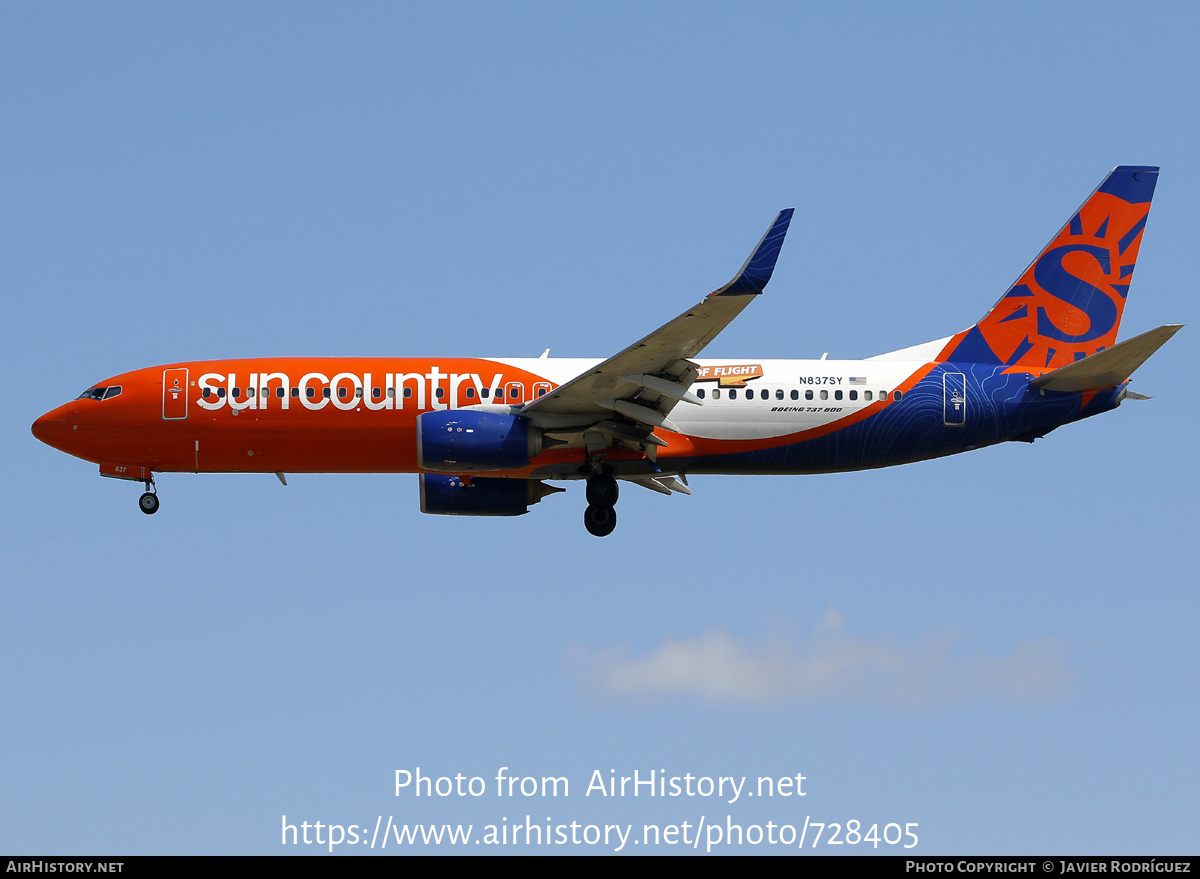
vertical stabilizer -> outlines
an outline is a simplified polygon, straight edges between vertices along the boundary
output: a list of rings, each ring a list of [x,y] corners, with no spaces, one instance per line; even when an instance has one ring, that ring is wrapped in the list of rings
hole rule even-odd
[[[943,360],[997,364],[1040,370],[1062,367],[1109,347],[1115,343],[1159,170],[1153,166],[1119,166],[1113,170],[996,304],[974,327],[955,336],[942,355]]]

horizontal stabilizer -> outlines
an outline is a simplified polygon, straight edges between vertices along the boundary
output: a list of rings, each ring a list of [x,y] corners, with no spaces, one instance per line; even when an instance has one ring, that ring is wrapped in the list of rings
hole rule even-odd
[[[1161,327],[1128,339],[1073,363],[1055,370],[1032,380],[1031,384],[1035,387],[1053,391],[1076,392],[1113,387],[1123,382],[1181,328],[1183,324],[1174,324]]]

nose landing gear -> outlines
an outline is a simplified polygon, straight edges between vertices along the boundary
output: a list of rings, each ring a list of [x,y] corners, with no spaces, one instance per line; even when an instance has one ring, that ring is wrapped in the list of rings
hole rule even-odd
[[[146,491],[140,497],[138,502],[140,510],[147,515],[152,515],[158,511],[160,505],[152,477],[146,481]]]
[[[612,533],[616,526],[615,504],[619,496],[619,487],[616,479],[607,473],[597,473],[587,479],[586,491],[587,507],[584,514],[584,524],[588,532],[594,536],[603,537]]]

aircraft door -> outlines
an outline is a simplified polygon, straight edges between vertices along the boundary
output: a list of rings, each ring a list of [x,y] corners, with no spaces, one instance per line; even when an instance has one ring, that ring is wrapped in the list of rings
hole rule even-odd
[[[966,417],[965,374],[948,372],[943,374],[944,396],[944,423],[948,426],[965,426]]]
[[[524,384],[521,382],[508,382],[505,386],[505,398],[504,402],[511,405],[524,403]]]
[[[163,393],[162,416],[163,420],[182,420],[187,418],[188,412],[188,377],[189,373],[187,368],[164,369],[163,376]]]
[[[552,386],[550,382],[539,381],[533,384],[533,399],[537,399],[549,392]]]

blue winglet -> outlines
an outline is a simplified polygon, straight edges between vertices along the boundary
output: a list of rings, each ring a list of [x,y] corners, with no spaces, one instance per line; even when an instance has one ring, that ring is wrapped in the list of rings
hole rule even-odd
[[[725,296],[761,293],[772,276],[794,209],[788,208],[778,214],[765,234],[740,270],[731,281],[711,294]]]

